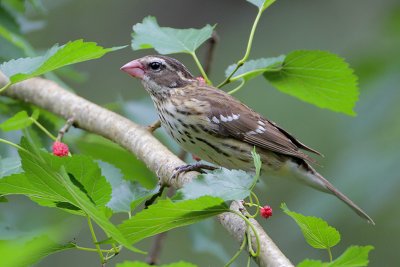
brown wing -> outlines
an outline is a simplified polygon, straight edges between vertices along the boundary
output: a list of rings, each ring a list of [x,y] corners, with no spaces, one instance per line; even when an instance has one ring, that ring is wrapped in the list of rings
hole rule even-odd
[[[219,134],[228,137],[232,137],[243,141],[255,146],[275,152],[296,157],[311,162],[317,162],[299,149],[304,149],[320,155],[316,150],[310,148],[303,144],[294,137],[271,121],[265,119],[260,115],[252,110],[248,107],[224,92],[208,87],[196,89],[196,97],[200,100],[206,100],[211,103],[208,117]]]

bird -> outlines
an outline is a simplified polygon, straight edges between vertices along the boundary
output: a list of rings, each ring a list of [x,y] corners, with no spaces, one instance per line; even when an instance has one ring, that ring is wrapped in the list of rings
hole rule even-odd
[[[302,151],[322,155],[317,151],[307,146],[274,122],[265,118],[229,94],[208,84],[192,75],[186,67],[176,59],[162,55],[148,55],[129,62],[121,67],[121,70],[133,77],[140,79],[145,89],[149,93],[159,117],[161,124],[172,138],[186,151],[195,155],[206,162],[229,169],[240,169],[246,171],[254,171],[255,169],[251,151],[255,148],[261,159],[263,172],[289,173],[298,180],[320,191],[332,194],[344,202],[361,217],[365,219],[371,224],[375,224],[370,216],[314,169],[311,164],[315,164],[316,160]],[[193,170],[206,169],[213,170],[215,167],[200,163],[181,166],[176,169],[179,173]]]

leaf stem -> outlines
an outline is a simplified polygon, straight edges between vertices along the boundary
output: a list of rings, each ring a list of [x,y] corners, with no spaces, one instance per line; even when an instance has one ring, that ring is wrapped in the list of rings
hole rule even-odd
[[[112,249],[116,255],[117,254],[120,252],[120,247],[118,247],[114,244],[116,243],[113,243],[111,244],[113,249]]]
[[[212,85],[212,83],[209,79],[202,66],[196,54],[194,53],[196,52],[191,52],[193,53],[190,53],[194,60],[197,66],[200,71],[201,74],[205,80],[207,84]]]
[[[250,230],[249,224],[248,226],[247,224],[246,235],[246,236],[248,244],[248,250],[253,257],[255,257],[256,253],[256,251],[255,253],[252,247],[251,236],[249,229]]]
[[[2,93],[11,86],[12,82],[11,84],[11,81],[9,82],[4,86],[1,88],[0,89],[0,95]]]
[[[234,255],[228,262],[228,263],[225,264],[224,267],[227,267],[231,265],[238,257],[242,251],[243,251],[246,244],[247,239],[245,238],[244,237],[241,245],[239,249]]]
[[[97,248],[91,248],[83,247],[75,245],[75,248],[79,250],[91,252],[98,252]],[[114,250],[115,249],[105,250],[101,249],[100,251],[101,251],[105,253],[113,252]]]
[[[249,36],[248,43],[247,45],[245,54],[242,59],[241,59],[236,63],[236,67],[235,68],[222,83],[221,83],[216,87],[220,88],[227,84],[231,82],[232,77],[241,66],[245,63],[249,56],[251,51],[251,47],[253,42],[255,31],[262,14],[265,9],[261,8],[259,8],[257,15],[253,23],[251,31]]]
[[[41,124],[36,120],[31,117],[30,116],[30,120],[41,130],[50,138],[54,141],[56,141],[57,138],[53,135]]]
[[[251,195],[255,198],[256,202],[256,208],[257,206],[256,211],[256,213],[251,217],[256,217],[258,215],[260,207],[260,203],[258,198],[256,194],[252,191],[251,190]]]
[[[0,143],[4,143],[14,147],[27,153],[31,153],[22,147],[10,141],[0,138]]]
[[[236,211],[232,210],[229,211],[231,212],[242,218],[251,229],[253,232],[256,239],[257,246],[257,250],[254,254],[254,251],[249,251],[253,257],[258,257],[260,253],[260,240],[257,232],[255,228],[252,223],[251,223],[247,217],[240,213]],[[252,241],[250,240],[249,240],[250,242]]]
[[[250,255],[248,256],[247,265],[245,266],[250,267],[251,262],[251,258]]]
[[[238,85],[240,86],[238,86],[232,90],[227,93],[229,94],[233,94],[240,90],[243,86],[245,84],[245,80],[243,79],[242,79],[240,84]]]
[[[91,218],[88,216],[87,215],[88,224],[92,237],[93,242],[96,247],[96,249],[98,253],[102,264],[106,262],[105,261],[104,257],[102,253],[102,251],[99,244],[98,243],[96,235],[94,231],[93,224],[92,226]]]
[[[329,257],[329,261],[332,262],[333,259],[332,254],[330,247],[327,248],[327,249]]]

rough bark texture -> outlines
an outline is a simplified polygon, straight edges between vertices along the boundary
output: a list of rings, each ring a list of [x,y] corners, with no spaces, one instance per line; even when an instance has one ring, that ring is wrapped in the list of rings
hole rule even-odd
[[[10,97],[31,103],[45,109],[66,119],[73,117],[76,125],[80,128],[92,133],[100,135],[120,145],[135,155],[146,164],[149,169],[156,173],[161,181],[176,188],[182,187],[182,185],[192,180],[198,174],[194,172],[187,173],[175,179],[169,180],[175,168],[185,163],[181,160],[157,140],[146,128],[135,123],[113,112],[101,107],[65,90],[56,83],[52,81],[40,78],[33,78],[14,85],[7,89],[3,94]],[[251,220],[261,238],[261,253],[259,257],[255,259],[259,266],[293,266],[290,262],[278,248],[261,227],[255,220]],[[246,230],[246,226],[243,220],[233,213],[224,213],[218,216],[219,221],[228,232],[241,244]],[[6,84],[7,79],[0,71],[0,88]],[[235,210],[239,210],[240,202],[233,202],[231,208]],[[256,247],[253,239],[253,247]]]

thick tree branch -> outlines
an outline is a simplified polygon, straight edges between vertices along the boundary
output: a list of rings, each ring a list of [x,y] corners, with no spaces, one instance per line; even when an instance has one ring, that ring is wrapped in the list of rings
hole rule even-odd
[[[195,172],[190,172],[180,176],[176,179],[170,180],[175,168],[185,163],[170,151],[155,138],[145,127],[138,125],[131,121],[115,113],[94,104],[76,95],[65,90],[60,86],[52,81],[40,78],[34,78],[14,85],[7,89],[3,94],[13,98],[22,100],[33,104],[45,109],[66,119],[74,117],[74,125],[89,132],[97,134],[115,142],[134,154],[147,165],[150,170],[154,171],[162,182],[170,185],[176,188],[180,188],[184,184],[192,180],[198,174]],[[255,261],[261,266],[293,266],[290,262],[276,246],[256,221],[252,220],[261,238],[261,254]],[[241,243],[246,230],[244,223],[237,215],[230,213],[225,213],[217,217],[220,222],[236,240]],[[0,87],[4,86],[7,82],[7,78],[0,71]],[[239,210],[238,202],[233,202],[231,209]]]

